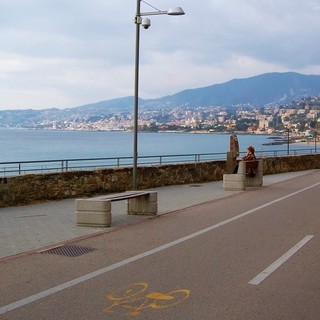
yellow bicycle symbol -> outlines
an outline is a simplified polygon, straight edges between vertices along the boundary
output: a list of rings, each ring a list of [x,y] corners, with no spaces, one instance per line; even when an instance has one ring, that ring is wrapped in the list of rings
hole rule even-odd
[[[103,310],[103,312],[108,313],[112,312],[115,308],[123,308],[129,310],[128,315],[133,316],[138,316],[143,310],[148,308],[157,309],[165,309],[176,305],[180,303],[189,298],[190,294],[190,290],[185,289],[175,290],[167,292],[153,292],[145,294],[144,293],[148,288],[148,284],[143,282],[139,283],[135,283],[127,287],[118,289],[112,292],[107,296],[107,300],[115,302],[111,306]]]

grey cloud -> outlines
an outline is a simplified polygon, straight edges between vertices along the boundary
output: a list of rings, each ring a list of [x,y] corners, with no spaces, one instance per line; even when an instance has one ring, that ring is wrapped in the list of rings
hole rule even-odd
[[[152,25],[150,29],[141,31],[141,94],[145,97],[156,97],[192,87],[207,85],[245,76],[274,71],[320,72],[320,46],[317,40],[320,27],[320,4],[318,0],[200,0],[148,0],[147,2],[162,10],[174,6],[182,6],[186,13],[184,17],[150,17]],[[41,91],[48,92],[48,105],[62,103],[61,107],[83,102],[87,103],[132,94],[135,32],[134,17],[136,4],[134,0],[119,0],[113,1],[95,0],[0,0],[0,89],[0,104],[0,108],[6,106],[29,106],[43,104],[46,96],[42,95],[41,102],[37,101],[37,95],[31,93]],[[30,95],[18,94],[23,88],[30,91]],[[152,11],[147,5],[143,4],[143,10]],[[18,99],[24,95],[33,99]],[[151,83],[150,78],[159,80]]]

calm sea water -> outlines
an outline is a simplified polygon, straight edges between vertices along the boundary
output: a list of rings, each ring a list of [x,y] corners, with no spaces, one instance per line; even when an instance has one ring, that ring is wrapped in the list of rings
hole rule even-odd
[[[76,131],[49,131],[18,129],[0,129],[0,162],[38,160],[77,159],[104,157],[123,157],[127,156],[131,157],[133,153],[133,134],[126,132],[98,132]],[[138,140],[138,148],[139,156],[158,155],[172,155],[204,153],[226,153],[229,149],[229,139],[230,135],[225,134],[202,134],[180,133],[139,133]],[[247,145],[255,145],[256,151],[273,150],[285,150],[287,145],[273,146],[264,146],[263,144],[272,141],[265,135],[238,135],[240,150],[245,152]],[[303,147],[294,144],[294,148]]]

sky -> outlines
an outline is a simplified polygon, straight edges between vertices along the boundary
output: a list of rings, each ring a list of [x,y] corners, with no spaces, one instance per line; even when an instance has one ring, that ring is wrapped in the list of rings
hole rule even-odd
[[[181,6],[185,12],[185,16],[172,16],[164,15],[150,16],[151,25],[148,30],[141,28],[140,41],[140,61],[139,98],[156,98],[174,94],[186,89],[198,88],[270,72],[286,72],[291,71],[307,74],[320,74],[320,0],[148,0],[141,3],[141,12],[147,12]],[[68,108],[96,102],[130,96],[134,94],[135,30],[134,20],[137,0],[0,0],[0,110],[23,109]]]

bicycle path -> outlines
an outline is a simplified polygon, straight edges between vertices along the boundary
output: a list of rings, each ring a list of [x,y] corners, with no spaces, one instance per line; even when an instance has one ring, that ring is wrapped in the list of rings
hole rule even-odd
[[[319,231],[318,198],[320,183],[320,170],[294,177],[265,183],[266,188],[254,188],[215,201],[210,201],[177,211],[96,237],[88,237],[76,243],[80,247],[94,249],[88,253],[75,258],[46,252],[13,259],[1,264],[2,284],[0,313],[3,320],[44,318],[51,319],[137,319],[255,319],[259,320],[274,319],[316,319],[319,314],[319,275]],[[273,264],[299,246],[299,251],[288,259],[279,269],[267,272]],[[261,274],[269,278],[258,283],[253,280]]]

